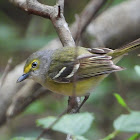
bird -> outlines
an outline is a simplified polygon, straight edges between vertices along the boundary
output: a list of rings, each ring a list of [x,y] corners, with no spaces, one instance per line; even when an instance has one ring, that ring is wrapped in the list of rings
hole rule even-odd
[[[121,67],[115,64],[118,62],[122,59],[124,55],[140,47],[140,38],[138,38],[138,39],[118,49],[113,50],[109,48],[87,48],[79,46],[77,47],[69,46],[53,50],[45,49],[47,50],[38,51],[29,56],[24,67],[24,71],[23,75],[19,77],[17,81],[18,83],[26,79],[32,79],[37,82],[41,84],[44,87],[55,93],[61,94],[69,96],[74,96],[78,97],[85,96],[85,98],[82,103],[82,106],[88,98],[91,92],[99,85],[101,81],[105,78],[111,73],[124,70],[125,68]]]

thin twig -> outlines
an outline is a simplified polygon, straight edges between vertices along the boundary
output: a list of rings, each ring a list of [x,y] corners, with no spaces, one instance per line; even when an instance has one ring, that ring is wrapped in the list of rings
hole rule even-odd
[[[59,115],[55,121],[48,126],[48,128],[44,129],[40,135],[38,136],[36,140],[39,140],[42,136],[43,138],[44,134],[46,134],[58,121],[67,113],[67,109]]]
[[[101,8],[107,1],[108,0],[91,0],[84,9],[82,13],[81,13],[79,17],[80,17],[81,20],[80,20],[81,27],[79,31],[78,32],[80,34],[82,34],[85,30],[86,28],[96,15]],[[77,35],[77,33],[79,23],[76,23],[80,21],[78,19],[78,21],[73,24],[71,30],[73,34],[73,38],[75,39]]]
[[[102,11],[98,12],[95,16],[94,19],[100,15],[110,7],[114,1],[115,0],[106,0],[108,1],[107,4],[107,6],[106,4]]]
[[[103,42],[103,41],[100,37],[96,31],[96,28],[94,28],[95,37],[99,44],[99,47],[104,48],[106,47],[104,43]],[[94,18],[95,19],[105,11],[109,8],[114,1],[115,0],[108,0],[107,4],[104,9],[100,12],[97,13]],[[94,22],[93,25],[94,27]]]
[[[81,31],[80,30],[80,22],[79,22],[78,22],[79,26],[78,25],[79,30],[78,29],[77,32],[77,35],[75,40],[76,44],[75,50],[74,61],[74,67],[77,63],[78,51],[78,44],[80,37],[80,32],[79,33],[78,31]],[[77,79],[76,76],[77,78],[76,72],[73,77],[73,97],[76,97],[76,83]],[[78,17],[78,15],[75,16],[76,20],[80,21],[79,20],[81,19]]]
[[[76,22],[78,23],[78,27],[75,39],[76,45],[77,47],[78,45],[80,40],[81,34],[81,29],[82,31],[81,26],[81,19],[82,21],[81,17],[80,17],[77,15],[75,15]],[[76,53],[76,52],[75,51],[75,53]]]
[[[64,10],[64,0],[57,0],[57,2],[60,8],[60,18],[62,14],[63,16]]]
[[[75,113],[76,108],[75,110],[74,108],[75,106],[72,105],[76,105],[74,104],[80,101],[76,101],[73,99],[76,99],[76,97],[71,99],[71,97],[69,98],[71,102],[73,101],[73,103],[69,103],[71,105],[68,105],[68,107],[65,111],[60,114],[54,122],[50,124],[51,125],[47,127],[49,128],[44,129],[41,134],[37,137],[37,140],[39,140],[42,136],[43,138],[44,134],[46,134],[58,121],[59,123],[59,121],[65,114],[69,113]],[[77,104],[76,107],[77,108]],[[72,111],[73,111],[74,112],[72,112]]]

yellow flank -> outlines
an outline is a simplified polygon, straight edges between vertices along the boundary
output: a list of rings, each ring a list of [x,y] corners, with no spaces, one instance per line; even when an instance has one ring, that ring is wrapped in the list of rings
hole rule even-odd
[[[26,65],[25,65],[24,69],[24,73],[28,73],[31,69],[35,70],[38,69],[39,66],[39,60],[35,59],[29,63]],[[38,64],[38,66],[36,68],[32,68],[32,64],[33,62],[37,62]]]
[[[99,75],[101,76],[97,76],[86,79],[76,82],[76,96],[84,96],[86,94],[90,93],[100,82],[101,81],[108,75]],[[52,80],[48,78],[47,78],[45,87],[47,86],[48,89],[55,93],[66,95],[71,96],[73,95],[73,83],[59,83],[55,82]]]

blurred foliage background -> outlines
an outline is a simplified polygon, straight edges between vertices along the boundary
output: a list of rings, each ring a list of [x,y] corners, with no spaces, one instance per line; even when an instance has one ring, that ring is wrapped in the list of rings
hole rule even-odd
[[[112,123],[114,119],[118,117],[122,113],[127,113],[117,102],[112,93],[119,93],[125,100],[130,107],[135,110],[140,110],[140,103],[139,101],[140,97],[139,90],[140,80],[140,76],[134,69],[135,65],[140,64],[139,60],[140,58],[135,56],[138,54],[135,52],[129,55],[122,60],[119,65],[127,68],[127,70],[120,72],[116,74],[112,74],[102,82],[100,86],[94,92],[86,103],[81,110],[82,111],[94,112],[95,120],[88,132],[84,136],[91,140],[96,140],[104,137],[112,132],[113,128]],[[39,49],[48,43],[48,42],[57,37],[56,31],[54,30],[53,26],[50,21],[40,17],[29,15],[16,7],[12,4],[4,0],[0,0],[0,76],[2,75],[5,67],[9,58],[13,58],[11,70],[15,66],[20,63],[27,58],[30,54]],[[61,113],[67,106],[67,97],[62,96],[60,95],[52,94],[36,101],[26,108],[24,112],[6,125],[0,129],[0,140],[8,140],[13,137],[18,136],[38,136],[42,129],[36,127],[35,120],[39,118],[51,115],[57,115]],[[75,19],[75,14],[80,12],[85,6],[89,0],[70,0],[72,1],[66,0],[65,3],[65,16],[68,23],[71,24]],[[50,131],[47,137],[56,140],[61,140],[65,138],[65,135],[54,131]],[[128,138],[131,134],[126,133],[118,135],[115,140],[123,140]],[[56,0],[42,0],[43,3],[47,3],[49,5],[54,5]],[[114,6],[124,1],[125,0],[114,0],[111,6]]]

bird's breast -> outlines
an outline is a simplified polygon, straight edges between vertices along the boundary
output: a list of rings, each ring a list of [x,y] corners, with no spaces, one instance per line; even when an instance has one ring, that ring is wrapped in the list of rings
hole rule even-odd
[[[70,82],[71,83],[60,83],[56,82],[49,78],[48,77],[44,85],[42,86],[44,86],[50,90],[55,93],[61,94],[69,96],[73,96],[74,95],[74,90],[75,92],[75,95],[78,96],[83,96],[90,93],[93,89],[95,89],[98,84],[107,76],[104,75],[99,75],[101,76],[97,76],[86,79],[79,81],[76,82],[76,86],[75,91],[74,88],[74,83]]]

